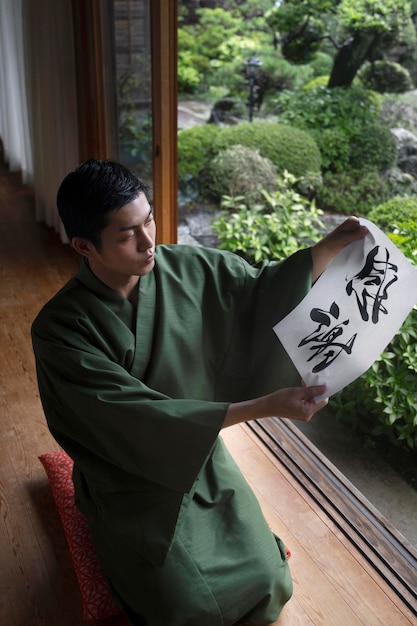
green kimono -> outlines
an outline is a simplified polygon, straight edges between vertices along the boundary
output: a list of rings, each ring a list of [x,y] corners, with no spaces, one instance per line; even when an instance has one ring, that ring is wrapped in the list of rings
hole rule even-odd
[[[303,298],[311,283],[311,251],[300,251],[282,263],[264,263],[254,268],[232,253],[196,247],[170,245],[157,247],[154,271],[139,280],[138,308],[98,280],[83,261],[79,272],[45,305],[32,325],[32,336],[41,399],[51,433],[74,460],[74,480],[77,504],[86,517],[103,568],[116,598],[134,623],[152,626],[223,626],[247,622],[260,624],[274,621],[293,591],[283,544],[269,530],[255,497],[218,436],[230,402],[255,397],[301,381],[271,327]]]

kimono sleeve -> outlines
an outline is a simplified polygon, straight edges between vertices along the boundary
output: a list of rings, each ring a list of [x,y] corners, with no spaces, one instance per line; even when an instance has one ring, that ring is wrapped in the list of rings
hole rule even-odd
[[[75,459],[81,471],[87,469],[89,477],[104,481],[107,468],[111,467],[112,475],[118,472],[130,474],[174,490],[185,492],[189,491],[212,447],[224,420],[229,403],[179,399],[173,399],[147,386],[92,345],[82,345],[79,334],[67,321],[65,326],[45,317],[34,322],[32,336],[41,399],[50,431],[63,448]]]
[[[304,297],[311,287],[312,265],[311,249],[307,248],[297,252],[283,262],[264,262],[255,267],[245,264],[246,278],[245,285],[240,302],[239,314],[236,318],[234,334],[228,355],[223,364],[223,374],[218,389],[218,398],[222,399],[226,397],[231,401],[247,399],[270,393],[280,388],[300,385],[300,377],[287,352],[272,330],[277,321],[286,316]]]

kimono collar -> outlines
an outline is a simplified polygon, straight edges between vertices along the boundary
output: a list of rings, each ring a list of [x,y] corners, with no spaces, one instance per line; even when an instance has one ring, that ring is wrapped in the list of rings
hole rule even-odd
[[[80,282],[90,291],[96,294],[101,299],[107,301],[111,301],[119,304],[126,301],[126,298],[119,293],[102,282],[90,269],[87,259],[83,258],[81,262],[80,267],[75,277]]]
[[[130,320],[129,325],[134,332],[139,319],[146,320],[147,324],[153,327],[154,319],[156,292],[155,276],[153,271],[146,275],[141,277],[138,284],[139,294],[138,308],[134,307],[132,303],[119,293],[109,287],[94,275],[87,262],[84,258],[76,275],[75,279],[84,285],[88,290],[96,295],[100,300],[119,312],[119,314]],[[146,341],[142,336],[141,342]]]

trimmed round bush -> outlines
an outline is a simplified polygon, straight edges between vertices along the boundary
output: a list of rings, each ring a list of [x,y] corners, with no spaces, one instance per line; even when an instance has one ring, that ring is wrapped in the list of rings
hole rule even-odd
[[[397,150],[395,138],[388,128],[378,123],[374,123],[367,126],[351,136],[350,141],[350,152],[349,159],[350,165],[353,169],[362,171],[367,168],[372,167],[381,172],[386,171],[396,163],[397,155]]]
[[[206,124],[181,131],[178,135],[178,176],[179,190],[187,197],[204,197],[208,195],[208,186],[209,176],[208,171],[210,163],[221,150],[227,147],[222,134],[222,129],[216,125]]]
[[[178,170],[179,190],[185,197],[212,198],[212,184],[210,171],[213,160],[222,150],[239,145],[259,151],[260,156],[270,160],[280,174],[286,171],[298,178],[304,178],[313,174],[320,178],[321,166],[321,154],[314,139],[306,131],[298,129],[286,124],[279,124],[275,122],[258,121],[251,123],[245,122],[229,127],[223,128],[210,124],[195,127],[181,131],[178,137]]]
[[[218,145],[221,140],[222,129],[216,125],[206,124],[207,125],[197,126],[179,132],[178,137],[178,167],[180,180],[188,175],[197,176],[204,165],[217,155],[220,150],[226,146],[224,140],[222,148]]]
[[[348,171],[334,173],[328,172],[323,176],[323,186],[319,189],[316,200],[319,208],[325,211],[332,211],[348,215],[367,216],[372,209],[376,206],[387,200],[389,196],[388,184],[379,175],[374,169],[363,173]]]
[[[398,63],[384,60],[379,60],[372,63],[368,63],[359,71],[359,77],[362,83],[366,88],[371,89],[380,93],[403,93],[413,88],[413,86],[409,71]]]
[[[263,198],[262,190],[273,192],[277,187],[277,169],[269,159],[261,156],[259,150],[240,145],[236,145],[220,152],[212,162],[210,170],[210,186],[213,197],[220,200],[223,195],[234,196],[243,196],[250,202],[258,202]]]
[[[286,170],[298,178],[310,172],[319,173],[321,169],[321,155],[316,143],[310,134],[305,131],[295,128],[289,125],[265,121],[257,121],[252,123],[246,122],[223,129],[225,140],[229,146],[239,144],[254,149],[258,149],[261,156],[269,159],[281,173]]]

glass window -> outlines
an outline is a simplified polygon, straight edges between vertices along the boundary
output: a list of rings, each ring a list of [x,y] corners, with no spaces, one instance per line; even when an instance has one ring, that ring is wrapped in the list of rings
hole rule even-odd
[[[118,160],[127,166],[149,185],[152,185],[152,112],[151,73],[150,4],[148,0],[114,0],[113,7],[116,94],[118,153]]]

